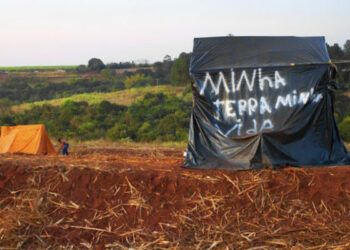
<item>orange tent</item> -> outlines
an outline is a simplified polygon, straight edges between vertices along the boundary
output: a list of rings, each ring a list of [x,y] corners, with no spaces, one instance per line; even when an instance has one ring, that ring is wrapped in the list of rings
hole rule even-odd
[[[56,152],[49,138],[44,125],[41,124],[37,125],[23,125],[11,127],[1,127],[0,146],[0,153],[15,153],[38,154],[55,154]]]

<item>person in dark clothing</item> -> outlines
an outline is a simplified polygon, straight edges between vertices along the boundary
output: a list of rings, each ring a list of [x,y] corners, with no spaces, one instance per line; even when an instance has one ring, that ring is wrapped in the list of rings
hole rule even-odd
[[[69,155],[68,151],[69,145],[69,143],[67,141],[63,140],[60,138],[59,137],[58,141],[60,144],[59,150],[58,152],[62,150],[62,155]]]

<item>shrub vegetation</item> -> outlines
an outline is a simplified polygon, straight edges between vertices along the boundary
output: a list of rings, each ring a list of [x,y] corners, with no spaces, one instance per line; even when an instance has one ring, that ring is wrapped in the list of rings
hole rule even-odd
[[[133,104],[129,107],[121,105],[113,104],[107,101],[103,101],[97,104],[89,104],[86,102],[76,102],[68,100],[60,106],[54,106],[46,104],[39,106],[35,106],[20,113],[8,113],[0,114],[0,124],[5,125],[31,124],[44,123],[50,135],[68,138],[74,138],[78,140],[93,140],[103,138],[107,138],[113,140],[150,141],[158,140],[163,141],[185,141],[187,138],[189,117],[190,113],[191,103],[183,100],[174,96],[168,96],[161,93],[152,94],[148,93],[139,101]]]

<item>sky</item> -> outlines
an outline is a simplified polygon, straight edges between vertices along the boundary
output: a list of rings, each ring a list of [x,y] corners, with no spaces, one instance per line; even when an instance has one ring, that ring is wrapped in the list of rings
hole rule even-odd
[[[0,66],[69,65],[87,64],[88,60],[93,57],[101,58],[105,63],[127,61],[141,62],[145,60],[149,62],[161,61],[165,55],[169,55],[173,58],[178,56],[181,52],[191,52],[194,37],[224,36],[231,34],[237,36],[325,36],[328,44],[337,43],[342,46],[350,37],[350,0],[295,0],[291,1],[281,0],[230,0],[101,0],[97,1],[77,0],[1,0],[0,5]]]

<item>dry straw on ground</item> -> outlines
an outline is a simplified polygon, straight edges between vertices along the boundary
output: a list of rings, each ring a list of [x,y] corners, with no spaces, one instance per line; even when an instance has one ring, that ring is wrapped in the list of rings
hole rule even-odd
[[[0,155],[0,248],[9,249],[85,249],[120,249],[124,248],[147,249],[153,248],[198,249],[350,249],[350,244],[350,186],[348,182],[350,171],[347,167],[329,168],[269,170],[252,171],[188,170],[180,168],[183,161],[180,150],[162,150],[100,149],[93,153],[82,148],[70,157],[66,158],[60,156],[50,157],[15,155]]]

